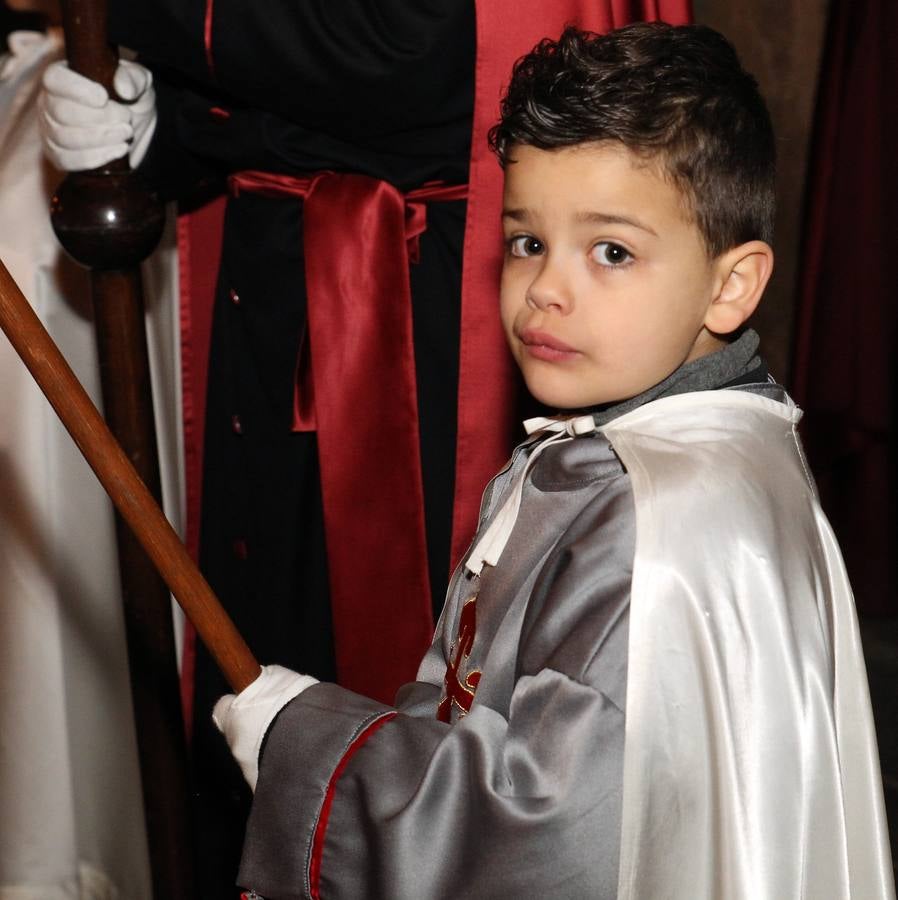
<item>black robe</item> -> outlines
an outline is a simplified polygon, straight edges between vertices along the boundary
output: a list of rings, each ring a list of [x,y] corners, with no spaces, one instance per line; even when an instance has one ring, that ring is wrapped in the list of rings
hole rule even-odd
[[[111,39],[134,50],[154,71],[159,117],[156,135],[141,169],[166,196],[184,201],[221,190],[228,173],[250,169],[297,175],[326,169],[367,174],[407,190],[432,180],[466,182],[473,100],[474,5],[445,2],[360,4],[354,0],[256,4],[215,2],[211,36],[213,77],[204,43],[206,8],[204,2],[111,0]],[[315,434],[291,432],[294,374],[306,307],[302,234],[302,201],[244,193],[228,201],[216,294],[206,410],[200,567],[257,657],[334,681],[335,672]],[[430,579],[436,613],[448,575],[453,490],[461,253],[465,215],[464,200],[431,205],[419,263],[410,268]],[[205,649],[197,646],[193,746],[201,897],[231,897],[249,796],[239,771],[210,721],[211,705],[228,688]]]

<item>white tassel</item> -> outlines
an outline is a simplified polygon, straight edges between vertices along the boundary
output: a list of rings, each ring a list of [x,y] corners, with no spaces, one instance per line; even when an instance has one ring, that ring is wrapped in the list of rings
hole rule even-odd
[[[592,433],[598,429],[591,414],[566,419],[534,418],[525,421],[524,426],[528,434],[544,432],[551,436],[534,446],[525,466],[514,485],[508,498],[470,554],[464,567],[475,575],[480,575],[484,565],[496,566],[512,532],[518,516],[526,477],[541,453],[550,445],[570,440],[578,436]]]

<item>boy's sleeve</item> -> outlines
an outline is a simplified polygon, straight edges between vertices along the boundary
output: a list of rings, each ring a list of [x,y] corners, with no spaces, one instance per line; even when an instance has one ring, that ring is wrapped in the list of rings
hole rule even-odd
[[[350,897],[531,896],[614,896],[617,876],[617,850],[601,860],[602,847],[617,848],[620,798],[619,787],[623,748],[623,713],[601,692],[550,669],[517,682],[508,719],[481,705],[453,726],[388,708],[332,685],[322,684],[309,689],[282,711],[268,735],[245,843],[239,882],[269,898]]]

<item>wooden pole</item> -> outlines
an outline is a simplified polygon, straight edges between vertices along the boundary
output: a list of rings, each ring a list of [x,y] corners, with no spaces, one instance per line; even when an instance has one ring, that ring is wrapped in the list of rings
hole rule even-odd
[[[164,225],[164,209],[154,194],[130,171],[126,157],[89,172],[70,173],[53,198],[51,221],[64,250],[90,269],[104,409],[110,428],[151,496],[159,502],[161,495],[139,266],[157,244]],[[123,512],[115,519],[126,636],[154,896],[158,900],[189,900],[194,897],[187,758],[168,588],[153,563],[125,522],[136,524]],[[73,70],[102,84],[112,96],[117,53],[107,42],[107,0],[61,0],[68,61]]]
[[[233,689],[238,692],[250,684],[260,673],[259,665],[131,463],[6,268],[0,260],[0,326],[58,415],[123,518],[132,530],[202,639]]]

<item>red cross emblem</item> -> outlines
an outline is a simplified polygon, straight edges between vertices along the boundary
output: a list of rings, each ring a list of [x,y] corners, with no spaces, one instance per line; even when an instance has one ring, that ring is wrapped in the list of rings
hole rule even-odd
[[[453,704],[459,709],[461,715],[465,715],[470,709],[482,674],[477,669],[460,677],[460,669],[471,653],[476,633],[476,594],[465,602],[461,612],[457,641],[450,646],[450,657],[445,676],[445,694],[438,707],[437,717],[439,721],[451,722],[451,711]]]

